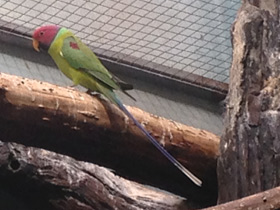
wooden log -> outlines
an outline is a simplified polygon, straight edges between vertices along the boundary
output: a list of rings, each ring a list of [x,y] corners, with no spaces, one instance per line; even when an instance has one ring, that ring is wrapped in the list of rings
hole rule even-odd
[[[218,153],[219,137],[209,132],[188,126],[147,113],[134,107],[128,107],[129,111],[136,117],[155,138],[159,140],[168,151],[178,160],[195,174],[203,180],[203,188],[197,188],[160,153],[152,145],[132,122],[115,106],[105,101],[74,89],[61,87],[43,82],[22,78],[1,73],[0,78],[0,120],[0,138],[6,141],[13,141],[28,145],[44,148],[74,157],[80,160],[84,160],[100,164],[114,169],[119,174],[140,182],[149,184],[195,199],[206,206],[216,202],[216,160]]]
[[[203,209],[201,210],[249,210],[247,209],[256,210],[276,210],[280,209],[280,187],[278,187],[262,192],[246,197],[216,206]]]
[[[107,169],[87,162],[77,161],[72,158],[42,149],[29,147],[14,143],[6,143],[0,142],[0,191],[12,195],[15,202],[21,202],[17,209],[54,209],[80,210],[107,209],[146,209],[165,210],[190,209],[187,201],[183,198],[164,191],[162,191],[130,181],[124,179],[115,175]],[[0,197],[0,203],[1,209],[10,209],[14,206],[13,202],[4,204],[4,200]]]
[[[275,187],[280,184],[280,162],[279,160],[280,148],[279,144],[280,140],[280,115],[279,111],[280,107],[279,74],[279,15],[280,1],[273,1],[260,0],[256,1],[244,1],[242,6],[238,13],[237,18],[233,26],[232,34],[233,40],[233,60],[232,64],[228,96],[227,97],[227,110],[225,116],[225,124],[226,128],[221,140],[220,148],[221,154],[218,160],[219,203],[227,202]]]

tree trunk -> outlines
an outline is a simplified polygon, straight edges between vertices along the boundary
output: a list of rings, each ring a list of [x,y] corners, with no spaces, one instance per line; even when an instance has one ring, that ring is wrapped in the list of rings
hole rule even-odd
[[[227,100],[227,108],[225,116],[225,130],[221,140],[220,149],[221,155],[218,160],[219,203],[230,201],[278,186],[280,182],[280,112],[279,66],[280,68],[279,39],[280,30],[279,23],[279,11],[280,1],[265,0],[251,1],[244,1],[232,29],[233,45],[233,60],[231,70],[229,89]]]
[[[184,198],[162,191],[135,183],[116,176],[108,170],[93,164],[74,160],[72,158],[42,149],[27,147],[14,143],[6,143],[0,142],[0,196],[0,209],[38,209],[47,210],[51,209],[56,210],[68,210],[119,209],[135,209],[173,210],[180,209],[189,209],[187,202]],[[3,195],[9,195],[10,200],[3,199]]]
[[[152,145],[132,122],[115,106],[103,100],[75,90],[37,81],[4,74],[0,74],[0,140],[17,142],[27,145],[43,148],[73,157],[77,159],[96,163],[100,165],[115,169],[116,173],[134,180],[162,188],[185,196],[189,199],[197,199],[198,203],[214,204],[216,200],[216,158],[218,154],[219,138],[212,133],[191,127],[147,113],[137,108],[128,107],[129,111],[138,119],[155,138],[159,140],[172,155],[195,174],[203,180],[203,187],[199,188],[193,184],[179,171],[158,151]]]

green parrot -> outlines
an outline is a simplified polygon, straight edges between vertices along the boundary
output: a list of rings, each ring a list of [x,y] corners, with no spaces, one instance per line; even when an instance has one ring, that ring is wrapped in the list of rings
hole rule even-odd
[[[202,186],[202,181],[195,176],[180,163],[157,142],[149,133],[132,115],[125,107],[113,90],[119,90],[132,97],[125,91],[133,88],[132,85],[126,84],[110,73],[103,65],[96,55],[69,30],[65,28],[54,25],[47,25],[37,28],[34,32],[32,37],[33,39],[33,46],[36,51],[40,51],[40,49],[48,52],[58,67],[67,77],[73,81],[74,85],[80,85],[86,88],[90,91],[98,92],[102,94],[121,109],[137,126],[146,136],[155,147],[159,150],[181,171],[198,186]]]

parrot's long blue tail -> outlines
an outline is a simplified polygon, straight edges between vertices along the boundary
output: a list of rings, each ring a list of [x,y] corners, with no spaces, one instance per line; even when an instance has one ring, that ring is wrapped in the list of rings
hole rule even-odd
[[[149,133],[133,116],[126,108],[120,100],[116,98],[115,102],[116,102],[120,109],[134,122],[137,126],[147,137],[154,146],[171,162],[183,173],[193,182],[197,185],[200,186],[202,185],[202,181],[199,179],[194,175],[180,163],[169,153],[152,137]]]

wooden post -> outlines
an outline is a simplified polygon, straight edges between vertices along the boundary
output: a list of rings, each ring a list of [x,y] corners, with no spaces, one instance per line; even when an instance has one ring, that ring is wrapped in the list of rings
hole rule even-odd
[[[221,140],[220,149],[221,155],[218,160],[219,203],[223,203],[275,187],[280,184],[280,84],[279,72],[280,66],[280,42],[279,11],[280,1],[264,0],[257,1],[244,1],[232,29],[233,55],[228,96],[227,97],[227,108],[225,116],[225,130]]]

